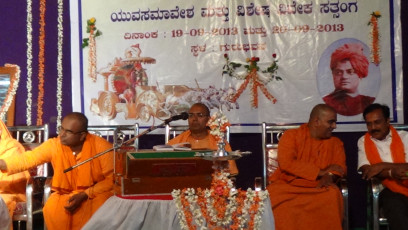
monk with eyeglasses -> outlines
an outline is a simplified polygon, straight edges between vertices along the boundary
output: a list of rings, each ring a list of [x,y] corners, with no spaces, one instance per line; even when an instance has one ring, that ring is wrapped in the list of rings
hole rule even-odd
[[[172,139],[167,143],[170,145],[187,142],[191,144],[191,149],[204,149],[217,150],[217,139],[212,135],[210,133],[207,123],[210,118],[210,111],[206,105],[201,103],[194,103],[188,112],[188,121],[189,129]],[[229,163],[230,175],[238,175],[238,170],[234,160],[230,160]],[[231,146],[227,142],[224,149],[229,152],[232,151]]]
[[[50,139],[31,151],[26,151],[24,154],[18,155],[0,160],[0,170],[11,174],[19,172],[47,162],[51,162],[54,172],[52,183],[52,188],[53,192],[45,204],[43,211],[45,223],[48,229],[52,230],[55,229],[80,229],[109,197],[113,195],[113,153],[109,152],[68,172],[64,173],[64,170],[69,168],[80,162],[92,157],[97,154],[106,150],[112,148],[112,144],[102,138],[87,132],[88,120],[84,114],[73,112],[64,117],[60,128],[58,137]]]

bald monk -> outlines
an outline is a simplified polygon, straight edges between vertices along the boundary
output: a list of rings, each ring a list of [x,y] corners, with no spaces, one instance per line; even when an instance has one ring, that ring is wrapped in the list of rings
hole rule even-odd
[[[288,130],[284,133],[279,142],[278,151],[278,157],[279,167],[269,179],[269,184],[267,188],[269,192],[275,220],[276,230],[296,230],[300,229],[305,230],[328,230],[342,230],[343,203],[341,193],[336,185],[336,181],[345,175],[346,170],[344,149],[343,144],[338,138],[332,136],[332,132],[336,127],[337,115],[333,108],[324,104],[320,104],[315,106],[311,112],[308,123],[301,125],[299,129]]]
[[[0,161],[0,170],[11,174],[22,171],[37,165],[47,162],[51,162],[54,170],[54,174],[52,182],[52,188],[53,192],[47,201],[43,210],[45,223],[48,229],[52,230],[59,229],[80,229],[90,218],[95,212],[113,193],[113,152],[107,153],[66,173],[62,171],[101,152],[111,148],[113,146],[103,138],[87,133],[88,121],[84,114],[74,112],[65,116],[59,129],[59,137],[50,139],[39,146],[32,151],[28,151],[18,157],[10,157]]]
[[[25,197],[26,189],[26,183],[30,176],[27,170],[13,175],[8,175],[5,173],[0,172],[0,195],[4,202],[7,206],[11,223],[12,216],[18,202],[26,202],[26,195]],[[13,157],[24,153],[24,148],[17,140],[13,139],[7,128],[4,123],[0,119],[0,160],[9,157]],[[12,226],[11,224],[8,226]]]
[[[188,113],[189,114],[188,119],[189,130],[182,133],[169,141],[168,144],[172,145],[180,143],[189,142],[192,149],[204,149],[217,150],[218,148],[217,144],[218,142],[214,136],[210,134],[210,131],[207,126],[207,123],[210,117],[210,111],[206,105],[201,103],[194,103],[191,107]],[[238,174],[238,170],[234,160],[229,160],[229,166],[230,174],[234,176]],[[224,149],[229,152],[232,151],[231,147],[227,141]]]

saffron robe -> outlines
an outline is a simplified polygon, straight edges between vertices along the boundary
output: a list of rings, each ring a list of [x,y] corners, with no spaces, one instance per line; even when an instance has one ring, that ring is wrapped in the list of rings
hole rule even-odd
[[[7,165],[8,173],[12,174],[50,161],[54,170],[54,175],[52,181],[52,188],[53,192],[47,201],[43,210],[45,222],[48,229],[53,230],[70,229],[68,230],[80,229],[109,197],[113,195],[113,153],[109,152],[66,173],[63,171],[95,155],[108,149],[112,148],[112,144],[102,138],[88,133],[81,152],[75,155],[73,153],[69,147],[61,144],[59,137],[50,139],[31,151],[28,151],[18,157],[13,157],[5,159]],[[68,205],[71,196],[80,192],[84,192],[88,195],[88,199],[84,201],[78,209],[72,214],[63,207]]]
[[[332,137],[328,139],[320,140],[312,138],[307,124],[303,124],[299,129],[287,130],[283,135],[279,142],[278,149],[278,157],[279,167],[269,179],[267,189],[270,194],[270,198],[275,219],[276,230],[296,230],[300,229],[305,230],[328,230],[342,230],[343,206],[343,202],[341,193],[337,186],[330,186],[327,188],[316,188],[319,182],[318,175],[319,171],[332,164],[340,165],[346,171],[344,147],[342,142],[337,137]]]
[[[373,97],[368,96],[364,95],[358,95],[354,97],[351,96],[342,91],[336,91],[324,97],[323,98],[324,102],[328,105],[335,109],[335,111],[339,114],[346,116],[351,116],[359,114],[363,112],[366,107],[374,102],[375,98]]]
[[[167,144],[172,145],[180,143],[188,142],[191,144],[191,148],[194,149],[200,149],[204,146],[202,144],[192,141],[191,132],[190,130],[187,130],[182,133],[169,141]],[[208,141],[204,145],[206,149],[215,150],[219,149],[218,148],[218,142],[215,136],[211,135],[208,130],[208,139],[203,139]],[[238,173],[238,169],[234,160],[229,160],[229,166],[230,174],[233,175],[237,175]],[[226,151],[230,152],[232,151],[231,147],[229,143],[225,141],[225,149]]]
[[[8,175],[5,173],[0,172],[0,195],[3,199],[8,208],[9,214],[12,220],[13,213],[15,209],[18,202],[25,202],[26,200],[25,191],[26,193],[26,183],[30,176],[27,170],[13,175]],[[13,139],[7,128],[5,124],[0,120],[0,160],[9,157],[13,157],[24,153],[24,148],[17,140]]]

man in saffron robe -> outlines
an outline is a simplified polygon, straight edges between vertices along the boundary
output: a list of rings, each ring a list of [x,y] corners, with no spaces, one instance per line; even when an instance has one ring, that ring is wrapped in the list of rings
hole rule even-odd
[[[276,230],[296,230],[300,229],[305,230],[342,230],[343,206],[342,195],[336,183],[339,178],[344,176],[346,171],[344,147],[342,141],[337,138],[332,136],[332,131],[336,128],[337,116],[333,108],[324,104],[319,104],[312,109],[308,123],[302,125],[297,129],[287,130],[282,136],[279,142],[278,149],[278,157],[279,167],[269,179],[267,189],[269,191],[273,211],[275,219],[275,224]]]
[[[26,183],[30,175],[29,175],[28,171],[24,171],[13,175],[8,175],[5,173],[0,172],[0,195],[4,201],[8,208],[9,216],[12,218],[15,209],[18,202],[25,202],[26,200],[25,191],[26,193]],[[0,160],[9,157],[13,157],[24,153],[24,148],[17,140],[13,139],[7,128],[5,124],[0,120]]]
[[[373,97],[359,94],[358,89],[361,79],[367,77],[369,64],[367,57],[363,54],[363,46],[358,43],[352,43],[350,44],[346,44],[337,49],[332,53],[331,58],[330,66],[332,73],[335,90],[331,93],[322,98],[326,103],[335,109],[337,113],[346,116],[350,116],[359,114],[370,104],[376,99]]]
[[[358,168],[362,173],[362,178],[368,180],[374,177],[381,179],[382,183],[385,187],[381,192],[379,196],[379,204],[382,209],[384,215],[388,220],[390,230],[407,229],[408,223],[408,144],[408,132],[404,131],[396,131],[394,127],[390,124],[390,111],[388,106],[375,103],[369,106],[364,110],[363,115],[368,131],[365,135],[360,138],[358,142]]]
[[[188,121],[189,129],[169,141],[168,144],[173,145],[179,143],[189,142],[192,149],[204,149],[217,150],[218,146],[217,145],[218,142],[214,136],[210,134],[210,132],[207,126],[207,123],[210,117],[210,112],[207,106],[201,103],[197,103],[192,105],[189,111]],[[230,175],[238,175],[238,170],[234,160],[230,160],[229,163]],[[225,146],[225,150],[229,152],[232,151],[231,147],[227,141]]]
[[[34,166],[47,162],[51,162],[54,170],[54,174],[52,182],[52,188],[53,192],[47,201],[43,210],[45,222],[48,229],[52,230],[59,229],[79,229],[89,220],[92,215],[109,197],[113,195],[113,153],[110,152],[65,173],[63,171],[112,147],[112,145],[103,138],[87,133],[88,121],[84,114],[74,112],[67,115],[63,120],[59,129],[59,137],[50,139],[31,151],[27,151],[22,155],[17,157],[13,156],[0,161],[0,169],[11,174],[25,170]]]

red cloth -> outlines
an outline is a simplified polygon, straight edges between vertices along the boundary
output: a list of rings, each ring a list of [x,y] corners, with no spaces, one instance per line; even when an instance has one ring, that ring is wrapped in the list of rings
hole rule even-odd
[[[300,229],[305,230],[325,230],[329,229],[334,230],[342,230],[343,206],[342,196],[336,185],[328,188],[316,188],[319,182],[318,175],[319,171],[332,164],[341,165],[346,172],[344,147],[342,142],[337,137],[331,137],[330,139],[318,140],[311,137],[307,124],[304,124],[298,129],[286,131],[279,142],[278,149],[278,157],[279,167],[269,180],[269,184],[267,188],[269,192],[275,219],[276,230],[296,230]]]
[[[338,48],[332,53],[331,58],[330,68],[333,69],[336,67],[337,63],[342,61],[345,60],[349,60],[353,68],[356,72],[360,78],[365,78],[368,74],[368,72],[369,62],[367,58],[364,54],[364,50],[362,45],[358,43],[348,43],[350,44],[345,44],[342,46]]]

